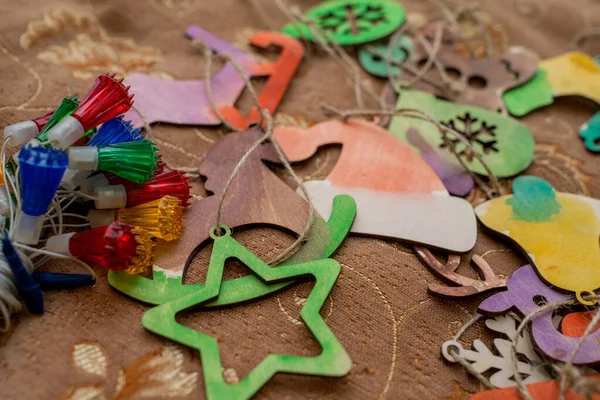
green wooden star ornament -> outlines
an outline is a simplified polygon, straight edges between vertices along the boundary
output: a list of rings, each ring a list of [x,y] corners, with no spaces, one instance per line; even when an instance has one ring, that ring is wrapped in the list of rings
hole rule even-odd
[[[346,351],[320,315],[319,312],[332,289],[340,273],[340,266],[334,259],[327,259],[292,265],[281,268],[273,268],[269,266],[231,237],[231,231],[227,226],[220,226],[226,232],[221,236],[216,236],[214,227],[211,232],[214,243],[205,285],[200,289],[182,297],[177,298],[150,310],[145,313],[142,320],[144,327],[152,332],[198,350],[201,356],[207,399],[211,400],[222,399],[234,400],[239,399],[248,399],[252,396],[278,372],[337,377],[346,375],[350,371],[352,363]],[[235,259],[243,263],[257,276],[267,284],[289,281],[312,276],[316,280],[315,285],[300,312],[301,317],[322,348],[322,353],[314,357],[306,357],[275,354],[270,354],[238,384],[230,385],[225,382],[222,372],[222,366],[217,339],[177,323],[175,314],[218,298],[221,292],[223,274],[225,263],[229,259]]]
[[[349,232],[356,215],[356,203],[351,196],[341,195],[334,198],[331,215],[326,224],[320,216],[316,215],[308,235],[308,240],[297,252],[274,268],[280,268],[288,265],[329,258],[341,244]],[[182,276],[169,276],[166,271],[154,269],[152,279],[122,271],[109,271],[108,279],[111,286],[129,296],[143,302],[158,305],[203,289],[206,284],[182,284]],[[222,282],[219,298],[203,304],[200,308],[207,308],[218,307],[240,303],[259,298],[293,285],[297,281],[288,281],[280,283],[267,285],[260,279],[254,275],[249,275],[243,277]]]
[[[322,3],[309,10],[305,15],[309,19],[332,40],[341,45],[355,45],[370,42],[384,37],[395,31],[405,20],[405,10],[398,2],[387,0],[335,0]],[[292,23],[285,26],[282,31],[286,34],[299,39],[305,38],[314,41],[315,37],[307,25],[300,23]]]

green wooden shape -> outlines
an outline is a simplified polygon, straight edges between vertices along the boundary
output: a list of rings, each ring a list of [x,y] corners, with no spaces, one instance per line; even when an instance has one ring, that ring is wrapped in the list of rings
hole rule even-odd
[[[332,40],[341,45],[354,45],[366,43],[380,39],[390,34],[405,22],[405,9],[397,2],[386,0],[334,0],[319,4],[304,15],[313,21]],[[282,31],[286,34],[298,39],[305,38],[314,41],[315,39],[309,27],[301,23],[292,23],[285,26]],[[352,18],[355,24],[350,23]]]
[[[356,215],[356,203],[351,196],[342,195],[334,197],[332,212],[329,220],[326,225],[321,216],[315,215],[312,227],[308,235],[308,241],[294,254],[275,268],[299,263],[328,258],[337,250],[349,232]],[[160,270],[153,270],[153,279],[149,279],[142,276],[120,271],[110,271],[108,275],[108,279],[111,286],[125,294],[138,300],[151,304],[161,304],[203,289],[206,284],[182,284],[182,276],[169,276]],[[298,282],[292,281],[268,285],[253,274],[236,279],[223,281],[218,299],[203,304],[201,308],[219,307],[253,300],[281,290]]]
[[[227,233],[219,238],[212,235],[214,243],[205,286],[201,289],[147,311],[142,318],[143,326],[152,332],[197,350],[201,353],[201,358],[207,399],[249,399],[278,372],[336,377],[343,376],[350,371],[352,363],[346,351],[320,315],[319,312],[332,289],[340,273],[340,266],[334,259],[325,259],[301,264],[289,265],[284,268],[271,268],[261,260],[231,237],[229,228],[223,226]],[[253,369],[245,378],[235,385],[230,385],[225,382],[217,339],[177,323],[176,314],[219,297],[223,283],[222,279],[225,263],[229,259],[235,259],[243,263],[267,284],[293,280],[309,276],[315,277],[315,285],[300,312],[301,317],[322,348],[322,353],[314,357],[305,357],[274,354],[270,354]]]
[[[517,120],[492,111],[468,105],[454,103],[439,99],[428,93],[415,90],[401,89],[396,108],[417,108],[429,114],[435,119],[463,134],[473,146],[475,151],[480,154],[493,173],[500,178],[516,175],[526,169],[534,158],[534,140],[529,130]],[[466,166],[473,172],[483,175],[487,175],[484,167],[472,154],[466,146],[449,136],[452,140],[448,143],[444,142],[443,137],[436,126],[426,121],[403,117],[393,117],[388,129],[396,136],[418,150],[406,137],[410,127],[417,129],[422,137],[432,145],[447,149],[450,146],[454,146],[465,162]]]
[[[548,74],[543,69],[539,69],[531,80],[517,87],[510,89],[502,94],[502,98],[510,114],[516,116],[523,116],[536,109],[549,105],[553,103],[553,89],[546,76]]]
[[[388,68],[384,59],[388,54],[388,48],[389,44],[386,40],[385,42],[379,42],[369,45],[361,47],[358,53],[358,58],[361,65],[366,71],[375,76],[386,78],[388,77]],[[404,62],[413,51],[413,44],[411,39],[407,36],[401,36],[396,42],[394,47],[390,55],[391,59],[399,63]],[[399,76],[402,71],[398,65],[390,64],[390,69],[393,76]]]

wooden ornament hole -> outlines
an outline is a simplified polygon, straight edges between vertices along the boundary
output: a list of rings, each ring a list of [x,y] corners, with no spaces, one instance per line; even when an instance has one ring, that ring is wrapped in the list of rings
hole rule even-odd
[[[469,77],[467,82],[469,86],[470,87],[476,89],[482,89],[486,88],[487,84],[487,80],[484,77],[476,75],[474,75]]]
[[[222,237],[229,236],[231,235],[231,231],[229,227],[223,224],[221,224],[217,227],[218,226],[214,226],[210,229],[209,234],[209,236],[214,240]]]
[[[456,68],[450,67],[446,67],[445,70],[446,75],[451,79],[455,80],[459,80],[460,79],[462,75],[461,71]]]
[[[533,297],[533,302],[537,305],[535,306],[541,307],[547,304],[548,304],[548,300],[545,296],[539,295],[537,295]]]

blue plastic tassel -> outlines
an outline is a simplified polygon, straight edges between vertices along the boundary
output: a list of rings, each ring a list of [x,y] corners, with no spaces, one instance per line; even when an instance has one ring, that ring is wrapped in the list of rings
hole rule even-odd
[[[19,212],[15,223],[15,240],[21,243],[30,244],[38,244],[44,220],[44,216],[60,184],[63,175],[68,165],[68,157],[64,152],[50,148],[27,145],[20,150],[19,158],[22,200],[21,212]]]
[[[43,314],[44,310],[44,304],[42,292],[40,287],[29,274],[22,263],[20,258],[6,235],[2,239],[2,250],[9,266],[14,276],[15,284],[20,295],[22,296],[28,310],[34,314]]]
[[[35,271],[32,275],[33,279],[45,290],[54,289],[71,289],[83,286],[89,286],[95,284],[95,280],[92,274],[75,274],[59,273]]]
[[[131,125],[131,121],[123,121],[123,116],[119,116],[104,123],[88,143],[87,146],[104,146],[112,144],[120,143],[143,140],[145,138],[139,134],[140,130],[139,128],[135,128]]]

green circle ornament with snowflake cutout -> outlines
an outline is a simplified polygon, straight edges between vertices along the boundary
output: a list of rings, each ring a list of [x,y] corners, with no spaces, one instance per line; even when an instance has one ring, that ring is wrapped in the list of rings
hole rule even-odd
[[[309,10],[304,16],[313,21],[317,28],[308,26],[302,23],[291,23],[285,26],[282,31],[286,34],[298,39],[304,38],[316,41],[312,31],[321,31],[331,40],[341,45],[357,45],[377,40],[390,34],[405,22],[405,10],[399,3],[387,0],[335,0],[323,3]]]

